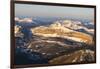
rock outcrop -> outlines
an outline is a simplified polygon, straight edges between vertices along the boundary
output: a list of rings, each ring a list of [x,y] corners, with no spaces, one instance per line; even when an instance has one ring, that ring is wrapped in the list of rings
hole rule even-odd
[[[25,34],[21,33],[21,26],[15,25],[14,30],[15,37],[24,37],[22,36]]]

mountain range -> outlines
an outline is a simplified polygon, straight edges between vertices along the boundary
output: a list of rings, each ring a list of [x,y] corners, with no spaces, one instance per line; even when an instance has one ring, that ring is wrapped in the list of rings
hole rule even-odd
[[[95,50],[94,39],[94,24],[90,22],[91,23],[84,23],[80,21],[75,20],[65,19],[44,18],[34,17],[35,18],[27,17],[25,18],[15,17],[15,24],[14,28],[15,40],[16,49],[15,50],[16,55],[15,64],[19,64],[23,63],[24,60],[25,62],[25,64],[45,64],[43,63],[50,64],[57,64],[61,63],[62,64],[66,63],[83,62],[91,62],[95,60],[95,54],[94,48]],[[64,61],[62,60],[65,59]],[[18,61],[19,60],[21,61]]]

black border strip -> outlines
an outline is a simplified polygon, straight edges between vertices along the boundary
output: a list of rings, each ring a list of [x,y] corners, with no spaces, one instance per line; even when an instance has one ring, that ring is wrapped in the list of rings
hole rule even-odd
[[[25,4],[31,4],[42,5],[46,5],[59,6],[63,6],[76,7],[80,7],[91,8],[95,8],[97,6],[93,5],[88,5],[76,4],[70,4],[66,3],[68,4],[64,3],[54,3],[46,2],[42,2],[30,1],[14,1],[14,3]]]
[[[11,22],[10,27],[10,33],[11,31],[10,36],[10,42],[11,46],[10,50],[11,48],[10,53],[10,57],[11,55],[10,60],[10,68],[14,68],[14,50],[15,52],[14,48],[15,49],[14,45],[15,47],[15,43],[14,30],[14,2],[12,0],[10,3],[10,13],[11,17],[10,18]]]
[[[50,66],[56,66],[60,65],[58,66],[63,65],[70,65],[83,64],[88,64],[92,63],[90,64],[96,63],[96,47],[95,50],[95,62],[85,63],[84,62],[80,63],[76,63],[62,64],[43,64],[45,65],[41,64],[35,65],[34,64],[28,65],[15,65],[14,62],[14,57],[15,47],[15,43],[14,30],[14,19],[15,13],[14,15],[15,9],[14,11],[15,4],[14,6],[15,3],[20,4],[31,4],[42,5],[55,6],[62,6],[69,7],[67,6],[72,7],[79,7],[83,8],[81,7],[86,8],[94,8],[94,16],[95,30],[95,40],[94,38],[95,42],[95,47],[96,45],[96,6],[94,5],[88,5],[74,4],[70,4],[56,3],[43,2],[29,1],[13,1],[11,0],[10,8],[11,6],[10,11],[11,19],[10,17],[11,25],[10,30],[11,28],[10,32],[11,30],[11,36],[10,34],[11,38],[11,41],[10,39],[11,42],[10,41],[11,44],[11,51],[10,52],[11,54],[10,61],[11,59],[10,68],[14,69],[15,68],[22,68],[33,67],[37,67]]]

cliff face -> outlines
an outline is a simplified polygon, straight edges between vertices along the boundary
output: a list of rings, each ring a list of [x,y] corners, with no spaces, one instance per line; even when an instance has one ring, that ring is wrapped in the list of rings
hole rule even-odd
[[[15,25],[14,27],[14,31],[15,37],[23,37],[23,35],[25,34],[21,33],[21,26]]]
[[[52,24],[48,27],[43,26],[41,27],[32,28],[31,30],[34,35],[37,35],[47,37],[58,37],[62,38],[69,39],[79,42],[84,42],[88,44],[91,44],[92,42],[92,36],[89,35],[84,33],[72,30],[68,28],[66,28],[59,23],[55,23],[53,24]]]

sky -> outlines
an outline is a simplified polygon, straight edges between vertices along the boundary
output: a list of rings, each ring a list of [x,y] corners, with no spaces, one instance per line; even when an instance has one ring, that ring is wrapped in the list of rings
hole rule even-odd
[[[43,5],[39,5],[25,4],[15,4],[15,16],[30,16],[35,17],[33,16],[47,17],[65,17],[80,18],[84,18],[92,20],[94,19],[94,8],[90,8],[76,7],[69,7],[65,6],[67,7],[63,6],[55,6]]]

